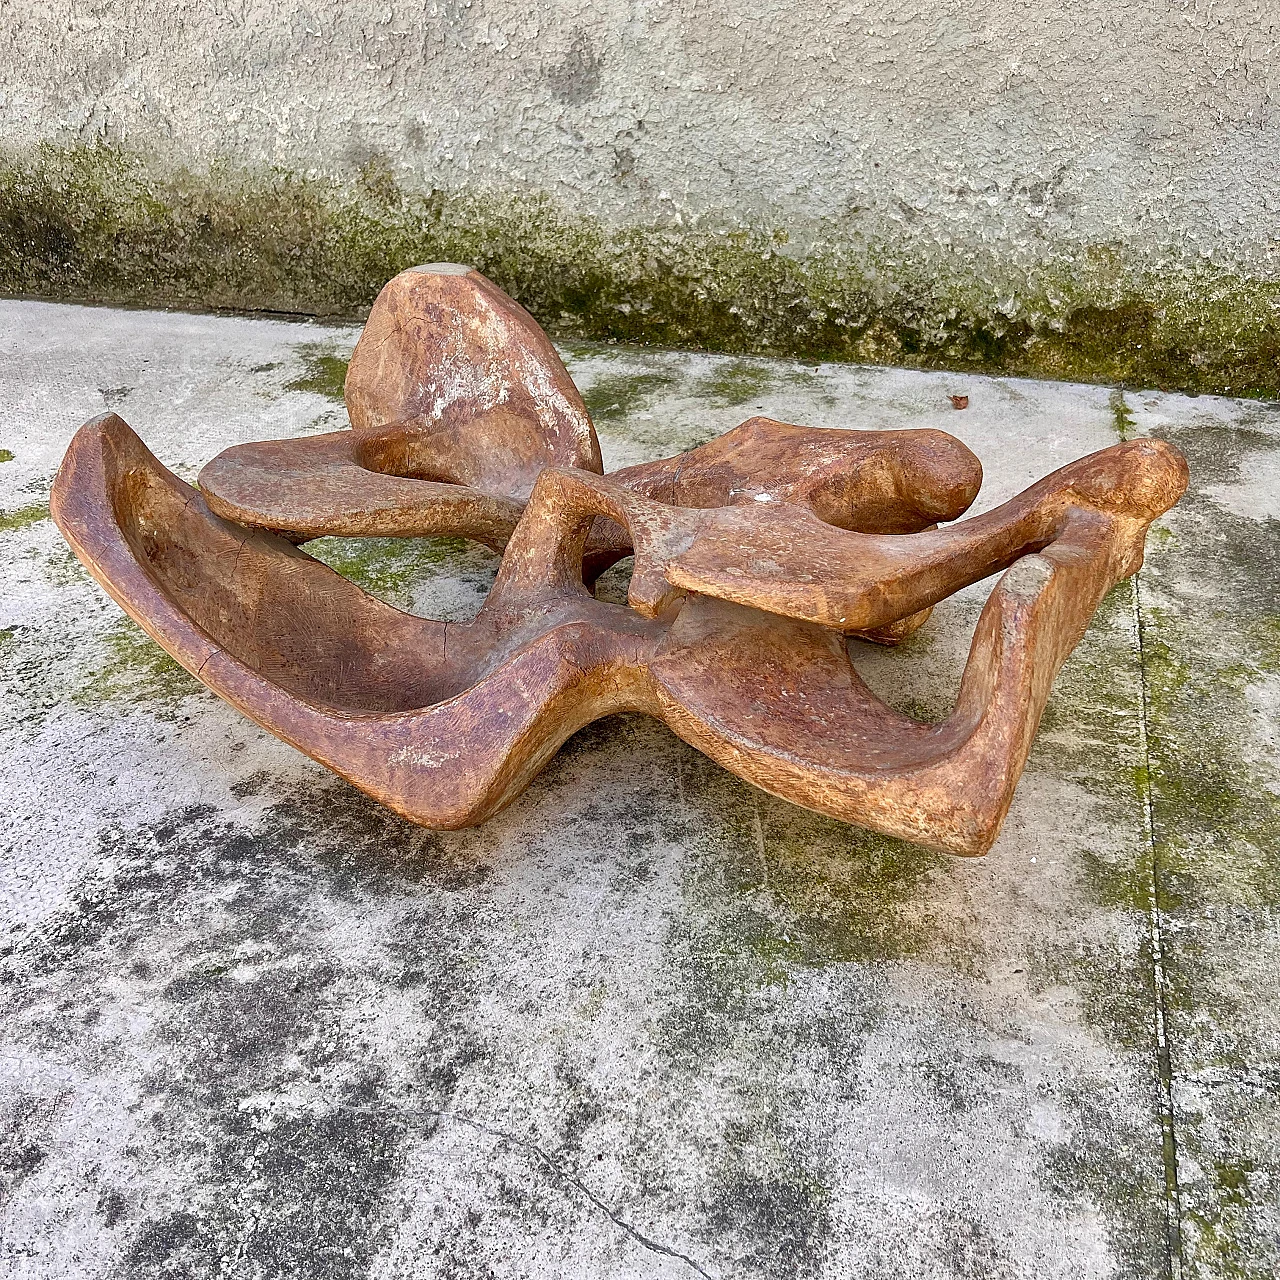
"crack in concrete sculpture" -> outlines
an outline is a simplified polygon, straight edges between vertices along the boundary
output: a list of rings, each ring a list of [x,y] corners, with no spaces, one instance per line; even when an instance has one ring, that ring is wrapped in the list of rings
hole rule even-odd
[[[1152,439],[1123,443],[1068,465],[995,510],[948,527],[975,499],[982,469],[966,447],[941,431],[822,431],[756,418],[695,451],[604,476],[591,419],[551,344],[524,310],[476,272],[440,265],[403,273],[380,294],[349,367],[347,395],[354,431],[230,448],[203,469],[198,492],[168,473],[121,418],[109,414],[84,426],[72,442],[53,486],[52,512],[73,550],[125,610],[198,679],[259,723],[413,821],[441,829],[476,825],[512,801],[574,731],[618,711],[646,712],[740,777],[808,808],[955,854],[984,854],[1000,830],[1055,676],[1111,585],[1139,568],[1147,526],[1185,490],[1187,466],[1176,448]],[[330,534],[471,537],[504,553],[494,588],[472,623],[443,623],[405,614],[375,599],[294,545]],[[921,624],[938,600],[1001,569],[1005,571],[982,611],[953,714],[941,724],[923,724],[876,699],[848,660],[846,634],[895,644]],[[596,600],[588,586],[605,567],[635,554],[627,607]]]

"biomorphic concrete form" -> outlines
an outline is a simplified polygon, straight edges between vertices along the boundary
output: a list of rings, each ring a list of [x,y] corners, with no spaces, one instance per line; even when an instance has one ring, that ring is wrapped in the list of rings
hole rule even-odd
[[[205,468],[199,479],[216,514],[249,525],[272,528],[298,540],[329,534],[400,536],[461,535],[500,549],[515,526],[537,474],[546,466],[580,467],[598,474],[602,469],[598,442],[582,399],[549,340],[526,310],[478,273],[452,264],[435,264],[402,272],[381,291],[349,365],[345,389],[352,430],[296,441],[266,441],[227,450]]]
[[[823,432],[757,418],[688,454],[602,476],[594,430],[564,368],[530,317],[475,272],[436,267],[403,274],[384,289],[351,363],[347,386],[355,431],[230,449],[205,468],[197,492],[165,469],[114,413],[88,423],[73,440],[52,489],[52,513],[78,556],[127,612],[198,679],[262,725],[411,820],[439,829],[477,825],[512,801],[568,737],[592,720],[620,711],[648,712],[718,763],[769,792],[822,813],[957,854],[983,854],[997,837],[1055,676],[1111,585],[1139,568],[1148,524],[1177,501],[1188,480],[1183,456],[1159,440],[1124,442],[1066,466],[987,514],[940,530],[977,496],[981,467],[964,446],[940,431]],[[330,533],[468,536],[504,550],[500,571],[485,604],[471,623],[437,623],[386,606],[294,545]],[[922,723],[883,704],[857,676],[845,647],[850,633],[893,644],[922,623],[938,600],[1003,569],[978,623],[954,712],[941,724]],[[627,606],[595,599],[588,585],[596,572],[634,554]]]
[[[602,472],[598,441],[583,402],[554,348],[528,313],[478,272],[451,263],[406,270],[387,284],[378,297],[349,365],[345,391],[353,428],[306,439],[256,442],[226,449],[203,469],[198,481],[213,513],[243,525],[271,530],[297,542],[320,536],[463,536],[502,550],[542,469],[553,465]],[[612,478],[637,494],[679,507],[703,508],[783,502],[837,528],[884,534],[915,533],[964,514],[976,496],[983,476],[978,458],[943,431],[849,431],[807,428],[756,417],[696,450],[618,471]],[[586,583],[633,552],[629,536],[619,524],[602,518],[593,527],[583,554]],[[858,633],[883,643],[895,643],[924,621],[924,614]]]

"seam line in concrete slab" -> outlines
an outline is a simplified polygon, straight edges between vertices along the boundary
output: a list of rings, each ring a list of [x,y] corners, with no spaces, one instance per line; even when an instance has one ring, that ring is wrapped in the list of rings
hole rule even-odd
[[[534,1155],[557,1177],[575,1188],[594,1206],[602,1212],[617,1226],[644,1248],[685,1263],[706,1280],[716,1279],[687,1254],[653,1240],[639,1231],[601,1200],[582,1182],[560,1166],[551,1156],[534,1143],[456,1112],[424,1108],[419,1114],[452,1120],[461,1123]]]
[[[1145,624],[1142,609],[1139,571],[1130,579],[1139,662],[1140,701],[1138,718],[1142,767],[1142,801],[1144,832],[1150,853],[1150,870],[1148,890],[1148,915],[1152,956],[1155,1029],[1159,1083],[1168,1260],[1170,1280],[1182,1280],[1181,1201],[1177,1162],[1177,1140],[1172,1089],[1172,1067],[1168,1033],[1168,981],[1165,965],[1158,847],[1154,824],[1152,764],[1148,732],[1149,706],[1145,645]]]

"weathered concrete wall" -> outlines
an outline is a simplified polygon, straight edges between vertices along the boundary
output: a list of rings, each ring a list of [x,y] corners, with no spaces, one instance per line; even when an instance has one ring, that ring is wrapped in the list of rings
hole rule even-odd
[[[772,0],[630,0],[536,6],[510,0],[297,4],[0,0],[0,128],[9,159],[0,169],[0,289],[27,292],[336,313],[357,311],[385,277],[416,257],[467,257],[489,271],[561,332],[719,347],[1015,370],[1261,393],[1280,391],[1276,303],[1280,146],[1275,96],[1280,7],[1265,0]]]

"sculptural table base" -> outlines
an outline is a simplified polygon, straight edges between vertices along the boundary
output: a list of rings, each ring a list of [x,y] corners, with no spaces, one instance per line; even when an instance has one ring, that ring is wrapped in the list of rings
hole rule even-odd
[[[108,414],[77,433],[53,486],[52,512],[74,551],[125,610],[197,678],[253,719],[411,820],[443,829],[478,824],[513,800],[572,732],[614,711],[645,711],[738,776],[808,808],[956,854],[983,854],[999,833],[1055,676],[1110,586],[1139,567],[1147,527],[1186,487],[1186,465],[1173,447],[1149,440],[1118,445],[1063,468],[1002,507],[946,528],[977,495],[981,467],[965,447],[942,432],[819,431],[758,418],[694,452],[603,477],[593,429],[567,373],[530,317],[476,273],[416,271],[386,286],[352,360],[347,387],[357,431],[233,448],[205,467],[198,492],[168,473],[121,418]],[[497,582],[475,621],[459,625],[410,616],[372,598],[294,544],[329,533],[470,536],[503,551]],[[861,682],[846,653],[847,634],[894,643],[924,623],[932,606],[958,589],[1003,570],[979,621],[954,711],[942,724],[921,723],[886,706]],[[598,601],[588,588],[596,573],[634,554],[628,606]]]

